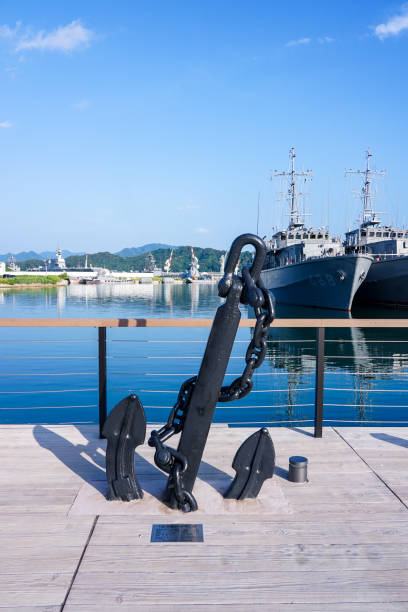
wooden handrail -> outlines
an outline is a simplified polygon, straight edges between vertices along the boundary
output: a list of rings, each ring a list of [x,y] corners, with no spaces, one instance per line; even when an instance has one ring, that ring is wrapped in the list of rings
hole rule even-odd
[[[170,319],[158,318],[111,318],[107,319],[97,318],[65,318],[0,318],[0,327],[105,327],[109,328],[122,327],[159,327],[178,328],[211,327],[213,318],[174,318]],[[288,319],[283,318],[274,320],[271,327],[288,328],[373,328],[408,328],[408,318],[404,319],[323,319],[319,318],[313,319]],[[254,327],[256,319],[242,319],[239,327]]]

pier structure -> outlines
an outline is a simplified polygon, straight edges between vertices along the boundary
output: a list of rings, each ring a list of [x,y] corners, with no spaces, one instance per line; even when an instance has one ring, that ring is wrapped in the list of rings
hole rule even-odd
[[[213,425],[198,476],[196,491],[200,510],[187,515],[169,510],[159,499],[167,478],[153,464],[153,449],[145,445],[137,450],[135,467],[145,498],[130,503],[105,501],[105,440],[99,439],[97,425],[0,425],[0,541],[2,606],[9,610],[52,611],[168,610],[301,611],[406,611],[408,606],[408,427],[372,428],[325,427],[323,438],[314,439],[312,429],[269,428],[277,450],[275,477],[266,482],[257,500],[224,500],[219,493],[226,489],[234,476],[230,461],[237,447],[254,429]],[[309,459],[308,482],[301,484],[288,481],[288,457],[303,454]],[[202,532],[202,541],[193,536]]]
[[[0,424],[0,573],[1,607],[29,612],[137,610],[204,610],[326,612],[407,611],[408,603],[408,428],[384,425],[357,427],[335,426],[324,420],[324,329],[331,328],[408,328],[408,319],[275,319],[272,326],[316,328],[316,373],[315,426],[267,427],[276,449],[276,466],[273,478],[265,482],[258,497],[241,501],[222,498],[235,475],[231,463],[238,446],[261,425],[257,423],[213,423],[194,488],[200,510],[186,514],[170,509],[161,501],[167,478],[153,463],[154,450],[146,444],[137,448],[134,468],[145,497],[131,502],[106,501],[105,444],[97,424]],[[210,327],[212,319],[0,319],[0,327],[66,327],[97,327],[100,425],[106,417],[109,376],[106,359],[106,328]],[[289,457],[303,456],[308,458],[308,482],[296,483],[289,480]],[[26,393],[29,402],[35,410],[34,396],[24,387],[11,393]],[[243,318],[241,327],[253,327],[255,321]],[[149,424],[147,436],[162,423]]]

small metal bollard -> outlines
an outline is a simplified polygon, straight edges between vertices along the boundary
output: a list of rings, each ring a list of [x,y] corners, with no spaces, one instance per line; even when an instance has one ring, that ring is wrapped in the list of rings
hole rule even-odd
[[[308,460],[306,457],[298,456],[293,456],[289,458],[289,480],[293,482],[300,483],[308,481],[307,476],[307,468]]]

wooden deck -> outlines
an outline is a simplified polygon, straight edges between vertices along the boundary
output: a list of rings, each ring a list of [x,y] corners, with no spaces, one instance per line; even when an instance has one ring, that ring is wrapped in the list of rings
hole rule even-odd
[[[233,474],[231,461],[238,446],[254,429],[212,427],[195,492],[201,509],[196,513],[186,515],[166,509],[158,498],[166,480],[152,464],[152,450],[146,445],[138,451],[136,466],[146,499],[129,503],[104,501],[104,442],[97,439],[98,426],[0,426],[0,609],[29,611],[40,610],[52,611],[171,610],[236,610],[380,612],[408,609],[408,428],[325,428],[323,439],[313,439],[310,429],[270,429],[277,452],[277,468],[274,478],[266,483],[259,499],[242,502],[224,501],[218,492],[226,488]],[[202,523],[205,543],[150,543],[152,524],[167,523]],[[296,485],[287,480],[288,457],[299,454],[309,457],[309,483]]]

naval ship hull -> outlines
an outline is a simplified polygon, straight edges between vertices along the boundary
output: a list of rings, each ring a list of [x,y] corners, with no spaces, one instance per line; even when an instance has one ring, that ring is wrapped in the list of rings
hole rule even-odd
[[[356,293],[355,298],[355,303],[364,303],[408,306],[408,256],[397,256],[377,261],[374,260],[365,280]]]
[[[262,270],[261,277],[266,286],[273,294],[277,302],[296,305],[350,311],[355,294],[367,275],[372,263],[372,257],[359,254],[355,255],[345,255],[323,258],[309,259],[303,262],[290,264],[285,266]]]

